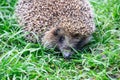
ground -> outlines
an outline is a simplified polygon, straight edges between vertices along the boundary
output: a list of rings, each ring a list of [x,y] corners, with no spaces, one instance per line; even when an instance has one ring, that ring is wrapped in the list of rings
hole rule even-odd
[[[73,55],[71,60],[66,60],[61,56],[59,52],[54,50],[54,49],[49,50],[42,47],[40,43],[34,44],[35,43],[30,43],[25,40],[23,36],[22,31],[20,27],[17,23],[15,19],[14,13],[15,5],[17,0],[0,0],[0,80],[120,80],[120,0],[90,0],[91,3],[94,9],[95,15],[96,29],[97,27],[95,34],[94,32],[93,37],[89,44],[84,47],[83,50],[79,51],[75,51],[75,55]]]

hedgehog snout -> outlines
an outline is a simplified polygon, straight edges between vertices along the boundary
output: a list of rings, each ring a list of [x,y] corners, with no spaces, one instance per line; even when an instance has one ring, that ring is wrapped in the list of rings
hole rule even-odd
[[[61,51],[64,58],[66,59],[70,59],[70,58],[73,53],[71,50],[63,50]]]
[[[65,59],[70,59],[71,55],[74,53],[72,48],[76,47],[75,46],[75,44],[69,41],[71,39],[67,37],[62,37],[64,36],[60,37],[59,41],[58,42],[58,47],[62,54]]]
[[[70,48],[72,47],[66,46],[67,47],[59,46],[59,48],[62,54],[65,59],[70,59],[70,58],[73,53],[72,49]]]

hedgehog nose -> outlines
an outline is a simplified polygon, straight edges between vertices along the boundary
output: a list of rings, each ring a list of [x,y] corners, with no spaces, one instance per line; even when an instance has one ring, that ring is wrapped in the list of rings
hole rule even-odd
[[[70,57],[72,53],[70,52],[65,52],[64,51],[63,56],[65,59],[70,59]]]

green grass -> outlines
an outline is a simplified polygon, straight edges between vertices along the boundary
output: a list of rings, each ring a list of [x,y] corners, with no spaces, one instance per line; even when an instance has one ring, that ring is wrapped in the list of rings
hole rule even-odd
[[[14,11],[16,0],[0,0],[0,80],[120,80],[120,0],[91,0],[91,4],[93,5],[95,13],[95,17],[96,27],[97,27],[96,31],[93,35],[93,38],[89,44],[85,47],[84,47],[83,51],[79,51],[74,55],[73,55],[71,60],[70,61],[63,59],[63,57],[56,51],[53,50],[55,49],[48,50],[43,47],[39,44],[29,43],[28,42],[24,40],[23,35],[21,29],[15,20]]]

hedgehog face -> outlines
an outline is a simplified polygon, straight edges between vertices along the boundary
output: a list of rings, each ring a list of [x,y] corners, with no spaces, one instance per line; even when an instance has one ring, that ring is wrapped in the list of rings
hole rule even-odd
[[[42,38],[42,42],[45,47],[50,48],[54,47],[55,45],[62,53],[64,58],[70,58],[70,57],[73,53],[73,48],[76,48],[76,46],[80,40],[80,38],[77,34],[73,35],[69,34],[71,33],[67,33],[61,28],[53,28],[53,29],[45,33],[44,37]]]

